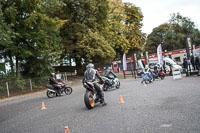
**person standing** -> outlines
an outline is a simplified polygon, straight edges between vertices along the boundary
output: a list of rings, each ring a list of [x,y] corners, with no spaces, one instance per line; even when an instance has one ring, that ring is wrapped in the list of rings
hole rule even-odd
[[[190,59],[193,69],[194,71],[195,69],[195,65],[194,56],[195,55],[191,54]]]
[[[195,54],[195,66],[198,71],[199,69],[200,61],[199,60],[199,56],[198,58],[197,54]]]
[[[183,67],[185,70],[186,73],[188,69],[188,67],[187,58],[185,57],[183,60]]]

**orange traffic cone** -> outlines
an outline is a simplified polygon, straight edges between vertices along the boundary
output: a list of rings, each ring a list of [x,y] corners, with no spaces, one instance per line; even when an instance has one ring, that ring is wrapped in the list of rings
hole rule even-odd
[[[42,110],[46,109],[45,104],[44,106],[44,102],[42,102],[41,109]]]
[[[65,126],[65,130],[64,133],[70,133],[68,126]]]
[[[120,102],[118,103],[124,103],[124,101],[122,95],[120,95]]]

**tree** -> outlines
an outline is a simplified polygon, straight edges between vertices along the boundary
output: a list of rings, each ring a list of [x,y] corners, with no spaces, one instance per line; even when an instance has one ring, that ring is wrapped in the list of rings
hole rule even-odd
[[[146,35],[141,32],[142,23],[141,22],[143,18],[143,16],[139,8],[134,5],[130,3],[122,3],[122,1],[120,0],[114,0],[110,1],[110,9],[108,21],[109,26],[108,29],[107,33],[105,33],[107,39],[112,46],[116,52],[117,56],[116,55],[116,59],[121,59],[124,52],[125,53],[129,53],[130,55],[135,51],[141,51],[143,47],[145,39],[144,38],[145,36]]]
[[[200,32],[199,30],[195,28],[194,22],[193,22],[187,17],[183,17],[178,13],[176,14],[172,14],[170,19],[168,23],[162,24],[159,26],[153,29],[153,32],[148,36],[147,40],[146,45],[150,50],[151,53],[156,52],[157,46],[161,43],[163,43],[162,46],[164,50],[166,50],[170,51],[178,49],[182,49],[186,47],[185,41],[188,34],[190,34],[192,35],[193,43],[195,44],[199,44],[200,42]]]
[[[129,46],[127,46],[127,48],[131,54],[136,51],[142,51],[144,45],[145,39],[146,34],[142,33],[141,30],[143,24],[141,23],[143,19],[143,16],[141,11],[139,7],[137,7],[133,4],[129,3],[125,3],[124,5],[125,13],[125,17],[126,15],[124,22],[127,28],[127,31],[125,32],[126,38],[127,38],[129,42]]]
[[[11,53],[12,54],[11,52],[13,48],[13,43],[12,38],[13,40],[15,36],[11,28],[11,25],[9,25],[5,22],[5,18],[1,8],[2,8],[2,6],[0,3],[0,49],[1,53],[0,54],[0,58],[5,60],[6,63],[8,61],[10,63],[11,67],[12,74],[14,71],[14,67],[13,69],[14,64],[12,60],[13,60]],[[8,58],[12,59],[9,61]]]
[[[62,12],[66,12],[60,16],[60,18],[67,19],[68,23],[65,24],[61,30],[61,35],[63,39],[63,43],[65,48],[65,52],[64,55],[69,54],[71,58],[75,58],[77,69],[78,67],[78,72],[79,74],[83,72],[82,66],[84,63],[91,62],[95,63],[100,62],[108,62],[112,60],[114,58],[115,54],[114,50],[105,38],[103,34],[103,32],[107,24],[108,10],[109,9],[107,0],[69,0],[64,2],[66,6],[67,7],[64,7]]]
[[[15,37],[12,38],[12,46],[6,51],[11,63],[15,58],[16,64],[16,75],[18,75],[19,70],[22,71],[24,75],[34,76],[38,76],[46,74],[50,72],[51,68],[50,61],[58,56],[60,49],[62,48],[60,44],[61,39],[59,35],[59,29],[63,23],[59,19],[51,17],[51,14],[47,14],[47,11],[44,11],[46,5],[50,5],[49,1],[43,0],[2,0],[0,3],[2,6],[2,10],[5,16],[5,21],[10,27],[14,33]],[[52,56],[56,56],[53,59]],[[59,0],[53,0],[58,1]]]
[[[115,59],[117,60],[121,59],[121,58],[123,54],[127,49],[128,44],[129,46],[129,41],[126,39],[125,32],[127,29],[127,28],[124,23],[125,18],[123,4],[121,0],[110,0],[109,3],[110,10],[109,11],[108,22],[108,26],[109,27],[105,28],[104,33],[106,40],[108,40],[109,44],[112,46],[116,53],[116,55]]]

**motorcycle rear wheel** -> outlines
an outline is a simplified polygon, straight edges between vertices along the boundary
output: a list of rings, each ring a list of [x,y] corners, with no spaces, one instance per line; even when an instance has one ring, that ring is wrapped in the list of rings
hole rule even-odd
[[[48,98],[52,98],[55,97],[55,93],[51,91],[50,92],[48,89],[46,93]]]
[[[84,101],[87,108],[90,109],[94,108],[95,99],[92,97],[94,96],[92,92],[88,91],[87,90],[84,97]]]
[[[70,95],[72,92],[72,88],[70,87],[65,87],[64,91],[66,95]]]

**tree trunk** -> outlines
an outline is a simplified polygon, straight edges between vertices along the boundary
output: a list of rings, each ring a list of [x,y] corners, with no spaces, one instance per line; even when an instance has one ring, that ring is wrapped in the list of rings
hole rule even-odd
[[[9,58],[10,60],[9,61],[11,69],[11,74],[14,75],[14,65],[13,61],[12,56],[13,55],[9,54]]]
[[[16,77],[18,77],[19,64],[19,59],[17,55],[16,57]]]
[[[84,73],[84,69],[81,63],[81,59],[75,58],[76,66],[77,71],[77,75],[83,75]]]

